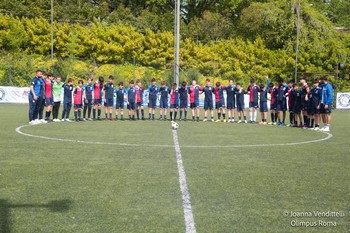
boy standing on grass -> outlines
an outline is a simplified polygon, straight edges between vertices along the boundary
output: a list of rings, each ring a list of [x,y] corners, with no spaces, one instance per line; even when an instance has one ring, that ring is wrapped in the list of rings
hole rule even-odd
[[[225,105],[225,101],[223,93],[223,90],[226,89],[226,86],[221,86],[221,83],[219,82],[217,82],[215,87],[214,90],[215,98],[216,104],[215,102],[215,107],[217,110],[218,118],[217,122],[226,122]],[[223,116],[223,120],[221,120],[221,115]]]
[[[69,78],[67,84],[65,84],[63,85],[64,93],[64,102],[63,100],[64,108],[62,114],[62,121],[70,122],[69,116],[72,105],[72,101],[73,83],[73,79],[71,78]]]
[[[184,116],[183,120],[186,121],[187,119],[188,100],[188,89],[187,82],[185,81],[183,81],[181,86],[179,87],[180,101],[180,122],[182,119],[183,113],[184,111]]]
[[[45,121],[48,122],[50,121],[50,117],[53,105],[54,105],[53,94],[52,92],[53,88],[53,74],[49,73],[51,74],[48,74],[44,84],[45,85],[44,90],[45,88],[45,102],[46,110]]]
[[[203,122],[206,122],[207,120],[207,116],[208,110],[210,111],[211,121],[212,122],[214,122],[213,102],[213,98],[214,88],[211,84],[210,79],[206,79],[206,85],[203,89],[204,95],[205,93],[204,104],[204,118]]]
[[[239,120],[238,123],[240,123],[242,122],[241,118],[242,114],[244,118],[244,123],[247,123],[245,109],[244,99],[244,95],[247,94],[241,86],[240,83],[237,83],[236,86],[236,91],[235,93],[236,97],[237,111]]]
[[[165,81],[162,81],[161,86],[159,89],[160,99],[160,116],[159,120],[166,120],[167,111],[168,107],[168,97],[170,90],[171,89],[167,86]],[[164,112],[164,117],[163,114],[163,110]]]
[[[36,107],[36,114],[38,115],[39,123],[47,123],[43,118],[43,113],[45,105],[45,82],[47,75],[45,72],[42,72],[42,75],[40,79],[39,77],[40,87],[40,97],[38,98],[38,102]]]
[[[127,106],[129,118],[129,120],[135,120],[135,116],[136,102],[136,90],[134,86],[134,82],[132,79],[129,83],[129,88],[127,90],[127,98],[126,96],[127,102]]]
[[[249,123],[253,123],[252,124],[256,123],[257,114],[258,104],[258,96],[259,88],[255,83],[255,79],[252,78],[250,81],[250,85],[247,90],[247,91],[249,95],[249,111],[250,119]]]
[[[38,101],[38,100],[40,97],[41,92],[40,91],[41,87],[41,83],[39,80],[42,76],[42,71],[38,70],[36,72],[36,76],[32,79],[30,87],[30,92],[28,96],[29,102],[29,124],[34,125],[32,124],[37,124],[40,122],[36,121],[37,117],[37,112],[36,112]]]
[[[322,91],[319,87],[319,80],[315,79],[313,83],[313,87],[310,92],[310,105],[309,109],[310,109],[308,113],[311,117],[311,127],[312,129],[315,122],[315,128],[313,129],[317,131],[321,128],[319,128],[320,122],[320,115],[319,113],[322,95]]]
[[[59,76],[57,76],[52,88],[53,90],[53,96],[54,104],[52,112],[53,112],[53,120],[54,122],[58,122],[60,121],[58,118],[59,110],[62,98],[61,99],[62,90],[62,86],[61,77]]]
[[[284,80],[278,74],[277,76],[278,86],[277,99],[276,112],[277,110],[278,125],[280,126],[284,126],[285,124],[285,120],[287,107],[287,103],[286,98],[288,91],[288,87],[284,84]],[[282,112],[282,117],[281,114],[281,110]]]
[[[155,111],[157,99],[157,97],[159,89],[157,85],[156,86],[156,81],[154,77],[151,81],[151,85],[148,87],[149,97],[149,101],[148,106],[149,110],[149,120],[154,120],[155,118]]]
[[[228,118],[228,122],[230,122],[234,123],[235,119],[234,120],[235,102],[235,96],[236,86],[234,85],[234,81],[231,79],[229,82],[229,86],[227,86],[225,90],[226,90],[227,96],[227,102]]]
[[[267,98],[268,86],[266,89],[264,84],[261,84],[260,87],[260,107],[261,117],[262,121],[258,124],[267,125],[267,113],[268,109],[267,104]]]
[[[195,121],[195,117],[197,117],[197,122],[199,122],[199,117],[200,113],[199,106],[199,92],[204,90],[197,84],[197,83],[195,79],[192,80],[192,85],[190,86],[188,91],[189,97],[190,106],[192,113],[192,121]]]
[[[119,84],[119,88],[115,90],[116,96],[116,118],[114,119],[118,120],[118,111],[120,114],[121,120],[124,120],[124,97],[126,93],[126,89],[125,91],[123,82],[120,82]]]
[[[307,113],[307,101],[305,99],[306,94],[307,96],[307,91],[306,91],[308,87],[307,79],[305,77],[301,77],[300,79],[300,83],[302,84],[301,106],[301,109],[303,117],[304,123],[303,125],[305,129],[309,125],[310,119]]]
[[[298,122],[300,119],[300,127],[303,127],[301,117],[301,105],[302,93],[300,89],[299,91],[299,87],[298,84],[294,84],[293,86],[293,90],[291,93],[291,104],[293,107],[293,111],[295,119],[294,120],[294,127],[298,127]]]
[[[93,97],[93,90],[94,92],[92,81],[93,83],[93,78],[89,77],[91,78],[88,78],[88,83],[84,85],[84,103],[83,116],[83,120],[86,120],[86,113],[88,110],[88,118],[87,120],[91,121],[91,114]]]
[[[324,132],[328,132],[330,131],[331,117],[332,108],[333,96],[333,90],[332,86],[328,83],[328,79],[327,77],[323,77],[321,78],[322,92],[320,108],[320,111],[324,125],[325,126],[321,129],[320,130]]]
[[[173,83],[172,87],[170,91],[170,120],[172,121],[176,121],[177,113],[179,105],[179,91],[176,83]]]
[[[100,116],[101,116],[102,95],[102,92],[104,79],[103,77],[99,77],[99,79],[94,83],[93,88],[93,106],[94,104],[93,111],[93,120],[96,120],[96,109],[97,111],[97,120],[101,120]]]
[[[78,122],[81,120],[81,112],[83,105],[83,95],[84,97],[83,91],[84,93],[83,85],[83,81],[81,80],[78,81],[78,85],[75,89],[73,93],[74,103],[74,113],[75,121]]]
[[[141,114],[142,118],[141,119],[144,120],[145,120],[144,115],[143,97],[144,88],[143,88],[140,80],[137,80],[136,83],[136,105],[137,109],[136,112],[138,121],[140,118],[139,116],[139,112],[141,109]]]
[[[270,82],[268,84],[269,91],[267,92],[270,93],[271,98],[270,101],[270,107],[271,119],[271,123],[268,124],[270,125],[276,125],[277,117],[277,110],[276,112],[277,106],[277,101],[278,87],[274,86],[274,84]]]
[[[288,106],[289,114],[290,124],[286,126],[292,127],[294,124],[294,117],[293,108],[291,102],[291,92],[293,91],[293,87],[294,81],[292,80],[291,79],[288,83]]]
[[[106,120],[113,120],[113,115],[112,117],[113,112],[114,100],[114,86],[113,81],[114,77],[113,76],[109,76],[107,84],[104,87],[104,100],[106,104]],[[109,113],[109,118],[108,115],[108,111]]]

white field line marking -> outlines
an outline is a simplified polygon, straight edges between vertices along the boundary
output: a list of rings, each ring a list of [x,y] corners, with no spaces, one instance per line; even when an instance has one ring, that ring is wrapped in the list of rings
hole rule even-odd
[[[24,136],[49,140],[59,141],[66,142],[72,142],[85,144],[102,145],[109,145],[124,146],[147,147],[174,147],[174,145],[170,145],[162,144],[164,145],[150,144],[134,144],[124,143],[102,142],[96,142],[79,140],[67,139],[58,138],[36,135],[34,135],[27,133],[22,132],[21,129],[32,125],[24,125],[16,128],[16,132]],[[327,137],[320,139],[307,141],[297,142],[286,143],[270,144],[248,144],[236,145],[218,146],[212,145],[214,146],[208,145],[187,145],[181,147],[186,148],[239,148],[256,147],[260,147],[283,146],[289,146],[316,143],[328,140],[333,137],[333,135],[327,132],[319,132],[327,135]]]
[[[185,171],[184,169],[182,157],[178,139],[177,130],[172,130],[173,135],[173,139],[175,147],[176,157],[178,169],[179,177],[179,182],[182,195],[182,201],[183,205],[185,222],[186,228],[186,233],[195,233],[196,229],[190,200],[190,196],[187,184]]]

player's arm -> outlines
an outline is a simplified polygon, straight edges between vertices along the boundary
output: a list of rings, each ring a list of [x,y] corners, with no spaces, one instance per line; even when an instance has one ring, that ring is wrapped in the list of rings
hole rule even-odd
[[[30,90],[33,96],[34,100],[37,100],[37,97],[34,90],[34,85],[37,83],[33,80],[30,87]]]

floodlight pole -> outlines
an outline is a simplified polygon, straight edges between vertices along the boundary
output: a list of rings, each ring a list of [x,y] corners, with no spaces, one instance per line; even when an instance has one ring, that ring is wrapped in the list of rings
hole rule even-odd
[[[300,13],[301,5],[300,0],[298,0],[297,15],[297,23],[296,28],[297,26],[296,44],[296,49],[295,66],[295,83],[297,83],[298,69],[297,64],[298,66],[298,60],[299,46],[299,42],[300,20]]]
[[[54,29],[53,14],[53,0],[51,0],[51,60],[53,60],[54,50]]]
[[[174,64],[174,82],[178,84],[179,84],[179,65],[180,56],[179,58],[180,48],[180,0],[176,0],[175,5],[175,24],[174,47],[175,51]]]

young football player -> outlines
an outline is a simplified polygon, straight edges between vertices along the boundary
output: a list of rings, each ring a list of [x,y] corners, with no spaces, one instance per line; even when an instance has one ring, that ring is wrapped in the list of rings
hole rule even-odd
[[[195,121],[197,117],[197,122],[199,122],[199,117],[200,113],[199,106],[199,95],[202,90],[203,92],[203,90],[197,83],[195,79],[192,80],[192,85],[190,86],[188,91],[189,97],[190,106],[192,113],[192,121]]]
[[[151,81],[151,85],[149,85],[148,89],[149,95],[149,99],[148,97],[149,103],[148,101],[149,115],[149,120],[154,120],[155,118],[155,112],[157,100],[157,97],[159,89],[157,85],[156,84],[156,80],[154,77]]]
[[[300,82],[302,86],[301,105],[302,116],[303,115],[304,124],[303,124],[305,129],[309,127],[306,127],[309,125],[310,119],[307,113],[307,100],[306,102],[305,97],[307,94],[306,90],[308,87],[307,78],[303,77],[301,77],[300,80]]]
[[[88,112],[88,116],[87,120],[92,121],[91,116],[93,96],[93,78],[89,77],[88,80],[87,84],[84,85],[84,101],[83,116],[83,120],[86,120],[86,112]]]
[[[298,121],[300,120],[300,125],[299,127],[303,127],[301,116],[301,111],[302,105],[301,107],[302,96],[302,92],[299,88],[298,84],[294,84],[293,86],[293,90],[291,93],[291,103],[293,107],[294,117],[295,117],[294,122],[294,127],[298,127]]]
[[[123,120],[124,120],[124,101],[126,93],[126,89],[125,91],[123,82],[119,82],[118,86],[120,86],[115,90],[116,96],[116,118],[114,119],[118,120],[118,116],[120,113],[120,119]]]
[[[41,83],[39,80],[42,76],[42,71],[38,70],[36,72],[36,76],[33,78],[31,82],[29,96],[28,95],[29,101],[29,124],[34,125],[34,124],[38,124],[39,122],[37,119],[37,114],[36,110],[37,108],[38,100],[40,97],[41,92],[40,91],[41,87]]]
[[[277,111],[276,113],[277,105],[277,101],[278,87],[274,86],[275,85],[271,82],[268,82],[268,89],[269,87],[268,93],[269,93],[271,97],[270,102],[270,107],[271,119],[271,123],[269,123],[269,125],[273,125],[277,124]]]
[[[42,76],[37,80],[40,82],[40,94],[37,102],[36,109],[36,114],[38,115],[39,123],[47,123],[43,118],[43,113],[45,105],[45,81],[47,77],[47,74],[44,72],[42,72]]]
[[[262,121],[259,124],[267,125],[267,114],[268,110],[267,103],[267,94],[269,89],[267,86],[266,89],[264,84],[261,84],[260,87],[259,91],[260,97],[260,107],[261,117]]]
[[[179,119],[181,122],[182,118],[184,112],[184,116],[183,120],[186,121],[187,119],[188,100],[188,91],[189,87],[187,86],[187,82],[185,81],[184,80],[179,88],[180,100],[180,117]]]
[[[228,86],[226,86],[227,102],[228,118],[228,122],[230,122],[234,123],[235,121],[234,115],[235,109],[235,98],[236,86],[234,85],[234,81],[231,79]]]
[[[284,84],[284,80],[278,74],[277,76],[278,87],[277,98],[276,110],[277,112],[278,124],[279,126],[283,126],[285,125],[285,121],[287,106],[287,102],[286,98],[288,94],[288,86]],[[281,113],[282,111],[282,115],[281,117]]]
[[[140,80],[137,80],[136,83],[136,105],[137,109],[136,112],[138,121],[140,119],[139,114],[140,109],[141,110],[141,114],[142,118],[141,119],[145,121],[144,114],[143,97],[144,89],[142,85]]]
[[[59,76],[57,76],[53,84],[52,90],[53,94],[54,104],[52,112],[53,112],[53,121],[56,122],[60,122],[60,120],[58,118],[59,110],[61,103],[62,99],[61,94],[62,96],[62,85],[63,85],[61,81],[61,77]]]
[[[109,76],[108,78],[108,82],[104,85],[104,100],[106,104],[106,120],[113,120],[113,115],[112,117],[113,112],[114,100],[114,94],[115,90],[113,81],[114,77],[113,76]],[[108,113],[109,111],[109,115],[108,117]]]
[[[170,91],[170,120],[172,121],[176,121],[177,114],[179,105],[179,91],[176,83],[173,83],[172,87]]]
[[[205,93],[204,102],[204,118],[203,122],[206,122],[207,120],[208,109],[210,111],[211,121],[212,122],[214,122],[213,100],[214,88],[211,84],[210,79],[206,79],[206,85],[203,89],[204,95]]]
[[[315,79],[313,83],[313,87],[310,94],[311,103],[309,108],[310,110],[311,111],[307,113],[311,116],[311,127],[312,129],[315,122],[315,128],[313,129],[317,131],[321,129],[319,128],[320,122],[320,115],[319,113],[322,95],[322,91],[319,87],[319,80],[317,79]]]
[[[53,74],[49,73],[47,76],[47,77],[44,84],[45,85],[44,90],[45,88],[45,102],[46,110],[45,121],[48,122],[50,121],[50,117],[53,105],[54,105],[53,94],[52,92],[53,88],[53,81],[54,77]]]
[[[96,109],[97,111],[97,120],[101,120],[101,114],[102,96],[102,91],[103,87],[104,79],[103,77],[99,77],[99,79],[94,83],[93,88],[93,120],[96,120]]]
[[[127,98],[126,96],[127,102],[127,106],[129,118],[129,120],[135,120],[136,101],[136,88],[134,86],[134,82],[132,79],[129,83],[129,88],[127,88]]]
[[[247,123],[245,109],[244,99],[244,95],[248,93],[241,87],[240,83],[237,83],[236,86],[236,90],[235,94],[236,98],[236,104],[239,121],[236,123],[240,123],[242,122],[241,118],[242,114],[244,118],[244,123]]]
[[[223,89],[224,91],[226,88],[226,86],[221,86],[221,84],[220,82],[216,82],[214,90],[215,100],[215,107],[217,111],[218,117],[217,123],[218,122],[226,122],[225,105],[225,101],[223,93]],[[221,120],[221,115],[223,116],[223,120]]]
[[[328,79],[327,77],[323,77],[321,78],[322,92],[320,108],[320,111],[324,125],[324,127],[320,129],[321,131],[328,132],[330,131],[331,117],[332,108],[333,96],[333,90],[332,86],[328,83]]]
[[[72,105],[72,101],[73,83],[73,79],[71,78],[69,78],[67,84],[65,84],[63,85],[64,93],[64,98],[63,102],[64,106],[62,114],[62,121],[70,122],[69,116]]]
[[[253,123],[252,124],[256,123],[257,114],[258,104],[258,99],[259,85],[258,87],[255,83],[255,79],[252,78],[250,81],[250,85],[247,89],[247,91],[249,95],[249,111],[250,119],[249,123]]]
[[[83,105],[83,98],[84,96],[83,81],[81,80],[78,81],[78,85],[75,89],[73,93],[74,103],[74,113],[75,121],[77,122],[81,121],[81,112]]]
[[[167,111],[168,107],[168,97],[170,90],[171,89],[167,86],[165,81],[162,81],[161,86],[159,89],[160,101],[160,116],[159,120],[166,120]],[[163,117],[163,113],[164,111],[164,115]]]
[[[293,86],[294,82],[295,81],[291,80],[288,83],[288,106],[289,114],[290,124],[286,126],[292,127],[294,124],[294,118],[293,107],[291,103],[291,97],[290,99],[291,93],[292,89],[293,91]]]

